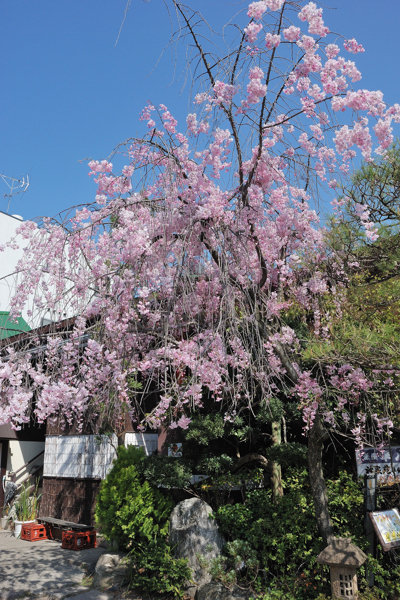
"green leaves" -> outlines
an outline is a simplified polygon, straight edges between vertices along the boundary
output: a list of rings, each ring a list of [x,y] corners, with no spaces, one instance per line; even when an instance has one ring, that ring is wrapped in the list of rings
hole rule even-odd
[[[168,519],[173,507],[173,502],[164,496],[156,489],[151,487],[149,482],[141,480],[136,464],[141,462],[144,456],[143,452],[132,446],[118,448],[118,456],[111,470],[101,485],[96,508],[96,520],[106,537],[116,542],[121,550],[132,549],[133,546],[152,542],[160,537],[166,537],[168,530]]]
[[[143,478],[151,482],[153,486],[162,485],[165,489],[180,488],[189,488],[192,475],[192,467],[190,461],[159,455],[152,455],[145,458],[138,466],[138,468]]]
[[[225,434],[225,426],[223,418],[221,414],[206,414],[206,415],[192,419],[191,426],[187,431],[185,436],[186,440],[195,440],[200,445],[207,446],[210,440],[213,439],[222,438]]]
[[[177,560],[171,554],[171,550],[167,542],[169,517],[175,503],[145,480],[141,474],[144,456],[143,451],[132,446],[118,448],[118,456],[111,470],[101,485],[96,508],[96,520],[106,538],[115,541],[120,549],[130,552],[128,558],[130,565],[130,584],[148,593],[171,593],[182,598],[184,582],[190,579],[191,573],[186,560],[182,559]],[[174,460],[177,466],[179,461]]]
[[[306,469],[290,471],[286,478],[285,496],[273,504],[270,491],[256,489],[248,494],[244,504],[227,505],[220,507],[216,514],[221,530],[228,540],[225,559],[214,565],[214,576],[223,581],[223,568],[227,576],[234,571],[236,576],[232,583],[239,579],[239,584],[265,591],[260,600],[310,600],[317,597],[321,600],[329,596],[329,575],[326,569],[316,563],[316,557],[323,547],[323,543],[318,533]],[[330,511],[335,527],[335,535],[352,538],[354,543],[365,549],[365,537],[363,531],[363,494],[359,485],[347,472],[341,472],[335,479],[327,481]],[[389,559],[385,557],[368,565],[377,575],[381,599],[394,600],[395,595],[398,567],[383,563]],[[247,569],[238,572],[235,568],[241,558],[245,560]],[[359,573],[359,586],[365,587],[364,573],[362,569]],[[367,596],[364,600],[377,600],[377,596]]]
[[[255,554],[260,572],[270,585],[275,579],[280,582],[291,580],[291,586],[296,585],[296,573],[309,572],[314,565],[316,556],[322,547],[322,541],[319,537],[316,522],[313,513],[311,496],[304,486],[305,474],[297,472],[287,477],[287,485],[284,497],[278,499],[276,504],[272,503],[271,492],[264,490],[256,490],[247,494],[247,500],[243,505],[225,506],[220,508],[217,513],[217,518],[223,532],[230,540],[243,540]],[[301,503],[307,508],[300,514],[298,508]]]
[[[271,398],[267,401],[263,401],[260,405],[256,418],[260,422],[271,423],[275,421],[279,421],[285,413],[285,408],[283,403],[281,399],[275,398]]]
[[[138,548],[136,552],[129,555],[131,563],[130,576],[130,583],[132,587],[138,588],[142,591],[149,594],[172,594],[176,597],[182,598],[184,593],[182,588],[184,583],[191,580],[192,575],[186,559],[175,559],[171,554],[171,550],[165,541],[156,544],[152,543]]]
[[[272,462],[275,462],[285,467],[293,466],[306,465],[307,457],[307,448],[302,444],[295,442],[289,442],[287,443],[273,446],[269,448],[266,453],[268,460]]]
[[[31,495],[33,486],[27,482],[23,484],[14,503],[13,507],[16,519],[23,522],[35,520],[37,518],[39,505],[40,495],[38,495],[39,477]]]

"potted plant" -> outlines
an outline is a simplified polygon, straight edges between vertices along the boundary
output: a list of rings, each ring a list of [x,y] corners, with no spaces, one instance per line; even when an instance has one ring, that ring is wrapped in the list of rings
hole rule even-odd
[[[38,488],[39,480],[37,480],[36,485],[33,489],[33,493],[31,495],[32,486],[25,483],[20,488],[19,493],[13,505],[14,523],[14,537],[20,538],[22,526],[25,523],[30,523],[34,522],[38,514],[38,507],[39,503]]]
[[[0,525],[2,529],[7,529],[9,520],[10,519],[9,512],[9,508],[6,504],[2,509],[2,516],[0,520]]]

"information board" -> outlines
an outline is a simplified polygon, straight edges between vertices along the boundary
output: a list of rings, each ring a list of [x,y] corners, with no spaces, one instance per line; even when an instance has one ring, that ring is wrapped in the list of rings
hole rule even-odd
[[[392,509],[381,511],[376,511],[369,513],[373,525],[379,541],[384,551],[387,551],[400,546],[400,515],[397,509]]]

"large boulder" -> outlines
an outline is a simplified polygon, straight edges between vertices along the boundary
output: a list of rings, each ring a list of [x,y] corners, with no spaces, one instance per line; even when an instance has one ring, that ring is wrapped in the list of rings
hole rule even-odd
[[[228,589],[218,582],[214,581],[213,582],[207,583],[200,587],[197,592],[196,600],[250,600],[254,598],[253,594],[234,585],[232,589]]]
[[[121,586],[126,578],[128,567],[125,560],[126,556],[125,554],[102,554],[97,562],[93,579],[93,587],[104,590],[110,587]]]
[[[220,556],[225,541],[219,530],[215,520],[211,518],[212,508],[205,502],[196,498],[181,501],[174,509],[170,518],[170,544],[176,558],[187,558],[193,575],[193,581],[188,584],[187,592],[191,597],[195,596],[197,588],[211,581],[211,575],[203,565]]]

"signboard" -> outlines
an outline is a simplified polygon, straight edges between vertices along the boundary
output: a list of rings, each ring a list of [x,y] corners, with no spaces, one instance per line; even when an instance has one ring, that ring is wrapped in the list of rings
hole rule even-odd
[[[395,508],[390,510],[378,511],[369,513],[370,518],[379,541],[384,551],[387,551],[400,546],[400,515],[398,510]]]
[[[357,472],[358,476],[373,476],[376,474],[379,485],[391,485],[394,483],[400,483],[400,446],[392,446],[391,448],[385,447],[379,450],[372,448],[365,448],[361,450],[356,450],[356,454]]]
[[[182,453],[182,443],[174,443],[168,445],[168,456],[177,458],[181,458],[183,454]]]

